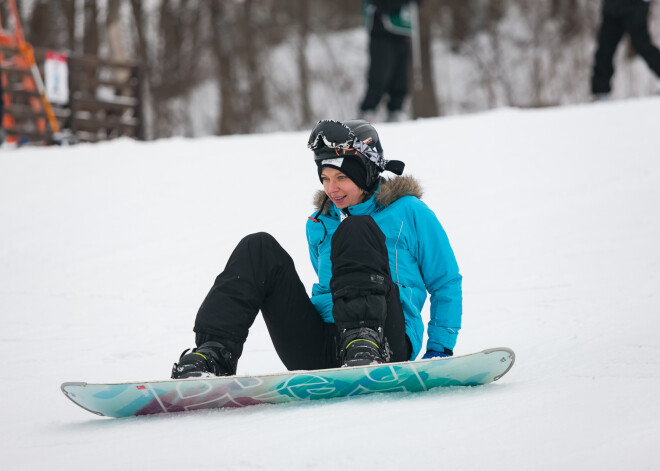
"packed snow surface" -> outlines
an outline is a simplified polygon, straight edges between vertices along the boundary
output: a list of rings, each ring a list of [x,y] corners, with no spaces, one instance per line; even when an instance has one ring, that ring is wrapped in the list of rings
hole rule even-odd
[[[539,110],[503,109],[476,115],[377,125],[388,158],[406,161],[406,173],[417,177],[425,189],[424,200],[433,208],[448,233],[464,277],[464,322],[455,351],[458,355],[502,345],[516,350],[517,363],[504,379],[483,387],[438,389],[426,393],[374,395],[351,399],[122,419],[99,418],[74,405],[58,389],[63,381],[109,382],[166,378],[182,350],[193,345],[192,327],[196,311],[236,243],[249,232],[268,231],[289,251],[306,286],[315,282],[303,232],[314,192],[320,188],[304,132],[143,142],[123,140],[102,144],[0,151],[0,369],[1,389],[0,445],[3,470],[287,469],[604,470],[659,470],[660,414],[660,97],[639,100]],[[284,370],[272,347],[262,320],[257,318],[239,365],[241,375]]]

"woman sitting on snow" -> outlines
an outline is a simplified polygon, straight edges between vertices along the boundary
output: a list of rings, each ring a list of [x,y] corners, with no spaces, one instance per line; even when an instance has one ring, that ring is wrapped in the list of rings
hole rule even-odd
[[[307,235],[311,260],[319,279],[313,287],[310,300],[295,269],[292,259],[273,237],[265,233],[252,234],[240,241],[199,309],[194,326],[197,348],[182,354],[172,371],[173,378],[213,375],[234,375],[250,328],[260,309],[278,355],[288,370],[308,370],[414,360],[422,349],[424,329],[421,313],[428,292],[431,296],[431,312],[425,358],[451,356],[461,324],[462,308],[461,276],[446,234],[435,215],[420,199],[422,191],[413,177],[402,177],[403,161],[385,161],[378,134],[371,124],[363,120],[339,121],[321,120],[312,131],[307,145],[313,152],[323,190],[316,195],[317,212],[307,221]],[[379,175],[386,170],[400,175],[388,181]]]

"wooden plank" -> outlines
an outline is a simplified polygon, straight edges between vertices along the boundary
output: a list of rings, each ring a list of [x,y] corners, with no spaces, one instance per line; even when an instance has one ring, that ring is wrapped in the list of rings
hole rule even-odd
[[[15,96],[30,97],[40,98],[40,93],[36,90],[29,90],[22,88],[5,88],[4,92],[11,96]]]
[[[92,143],[111,140],[118,137],[135,137],[131,135],[122,134],[107,136],[99,135],[98,133],[82,131],[78,131],[76,134],[76,138],[81,142],[92,142]]]
[[[71,85],[73,89],[80,89],[81,86],[92,89],[95,89],[100,86],[103,86],[115,88],[129,88],[134,89],[138,87],[139,81],[137,77],[131,77],[126,81],[106,79],[99,79],[92,77],[76,74],[69,77]]]
[[[79,141],[82,142],[95,143],[110,140],[110,139],[103,137],[101,137],[92,133],[79,132],[77,136]]]
[[[106,59],[101,59],[94,56],[85,55],[87,56],[73,56],[69,57],[70,66],[73,68],[79,67],[88,69],[91,68],[98,68],[127,69],[131,69],[139,67],[140,63],[136,61],[121,61]]]
[[[12,116],[15,118],[35,119],[48,118],[44,110],[36,110],[27,105],[19,105],[13,104],[13,105],[5,108],[4,110],[5,114]],[[59,119],[63,119],[68,118],[71,114],[71,110],[64,108],[53,108],[54,115]]]
[[[27,106],[12,106],[10,107],[6,107],[4,111],[5,114],[13,117],[19,119],[47,119],[47,116],[44,110],[35,110]]]
[[[48,143],[52,142],[52,133],[48,132],[43,133],[41,132],[24,130],[12,128],[4,128],[7,135],[18,137],[26,137],[33,141],[44,141]]]
[[[20,51],[18,49],[16,46],[12,46],[5,44],[0,44],[0,52],[8,52],[16,54]]]
[[[2,72],[7,74],[16,75],[23,75],[23,76],[27,75],[31,76],[31,70],[26,68],[22,68],[11,66],[3,66],[2,68]]]
[[[86,68],[93,67],[104,67],[124,69],[129,68],[135,68],[140,66],[140,62],[136,61],[121,61],[110,59],[103,59],[93,55],[85,54],[87,55],[67,55],[68,62],[70,67],[82,66]],[[35,57],[39,62],[43,62],[45,59],[46,52],[51,51],[53,49],[35,48],[34,51]]]
[[[74,128],[87,131],[97,131],[100,129],[105,129],[110,130],[114,129],[123,130],[131,130],[135,129],[139,126],[139,122],[136,120],[122,120],[117,117],[104,119],[88,118],[79,118],[74,116],[72,124]]]
[[[116,97],[116,101],[109,101],[92,98],[82,98],[76,97],[71,100],[71,107],[77,110],[88,110],[92,111],[105,110],[117,110],[122,111],[135,108],[138,104],[137,99],[130,97]]]

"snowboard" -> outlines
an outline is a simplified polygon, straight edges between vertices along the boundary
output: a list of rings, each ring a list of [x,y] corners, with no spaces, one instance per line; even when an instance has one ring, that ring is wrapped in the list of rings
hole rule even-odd
[[[493,348],[476,353],[459,356],[425,360],[309,371],[292,371],[276,374],[174,379],[154,381],[101,384],[90,384],[82,382],[64,382],[60,388],[66,396],[77,405],[95,414],[111,417],[124,417],[218,408],[230,408],[261,404],[275,404],[322,399],[350,397],[374,393],[403,392],[418,392],[440,387],[482,385],[498,380],[510,370],[515,360],[515,353],[510,348]]]

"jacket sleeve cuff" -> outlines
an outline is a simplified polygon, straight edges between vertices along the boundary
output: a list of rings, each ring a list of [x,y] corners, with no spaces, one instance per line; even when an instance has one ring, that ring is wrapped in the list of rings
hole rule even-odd
[[[446,349],[453,350],[457,340],[458,330],[448,328],[429,325],[428,328],[428,332],[429,338],[427,344],[427,350],[443,351]]]

